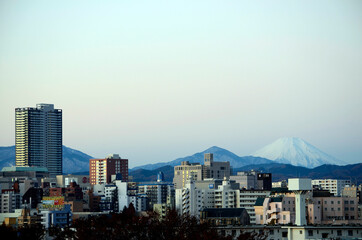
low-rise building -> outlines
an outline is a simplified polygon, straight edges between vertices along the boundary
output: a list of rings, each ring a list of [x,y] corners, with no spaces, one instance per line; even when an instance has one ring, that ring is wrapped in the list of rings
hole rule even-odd
[[[47,209],[41,210],[40,214],[41,216],[41,224],[46,228],[48,228],[52,226],[64,227],[69,226],[72,221],[72,214],[70,205],[64,205],[64,207],[59,209],[51,209],[53,210]]]
[[[201,223],[206,222],[213,226],[228,225],[237,225],[242,226],[249,225],[250,223],[250,218],[246,210],[242,208],[233,209],[229,208],[205,208],[201,210],[200,217],[200,221]]]
[[[256,224],[295,224],[295,197],[279,196],[277,197],[258,198],[255,204],[255,208]]]

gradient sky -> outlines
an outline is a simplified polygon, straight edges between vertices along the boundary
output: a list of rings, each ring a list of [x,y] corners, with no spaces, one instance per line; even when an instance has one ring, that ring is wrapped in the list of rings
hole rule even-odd
[[[118,153],[129,160],[130,167],[144,164],[171,160],[198,152],[215,145],[225,148],[239,155],[247,155],[280,137],[289,136],[300,137],[329,154],[348,162],[362,162],[362,1],[210,1],[24,1],[2,0],[0,6],[0,146],[15,145],[15,107],[34,106],[38,103],[52,103],[63,110],[63,144],[96,157],[103,157],[110,153]]]

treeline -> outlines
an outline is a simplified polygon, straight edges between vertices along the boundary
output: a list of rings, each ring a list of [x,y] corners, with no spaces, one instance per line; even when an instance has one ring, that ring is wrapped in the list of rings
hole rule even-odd
[[[137,215],[132,204],[130,207],[125,209],[120,213],[114,213],[107,215],[93,216],[86,219],[76,219],[71,226],[64,228],[51,227],[46,231],[42,225],[29,226],[15,229],[4,225],[0,226],[0,233],[1,239],[43,239],[47,235],[56,240],[60,239],[101,240],[105,239],[124,240],[168,240],[172,239],[183,240],[232,240],[231,236],[220,236],[217,231],[206,223],[199,223],[195,217],[183,216],[178,215],[176,211],[170,211],[164,219],[160,220],[157,214],[152,212],[145,216],[141,216]],[[250,234],[242,234],[238,239],[256,239],[257,236]]]

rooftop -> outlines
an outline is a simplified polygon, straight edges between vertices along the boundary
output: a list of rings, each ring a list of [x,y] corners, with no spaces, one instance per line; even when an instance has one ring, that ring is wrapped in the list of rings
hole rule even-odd
[[[24,166],[20,167],[14,166],[10,167],[3,167],[2,172],[31,172],[29,171],[36,172],[48,172],[48,169],[45,167],[41,167],[33,166],[35,167]]]

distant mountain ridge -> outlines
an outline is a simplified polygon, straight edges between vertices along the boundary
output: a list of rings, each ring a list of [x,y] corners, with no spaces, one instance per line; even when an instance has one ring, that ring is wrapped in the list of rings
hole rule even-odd
[[[229,161],[231,166],[234,168],[242,167],[243,166],[253,164],[261,164],[272,163],[273,161],[263,158],[250,156],[240,157],[233,153],[225,149],[215,146],[212,147],[207,149],[201,152],[196,153],[190,156],[175,159],[175,160],[167,162],[151,164],[144,165],[133,168],[132,170],[142,169],[149,170],[153,170],[161,167],[168,166],[175,166],[180,165],[182,161],[188,161],[191,163],[199,163],[204,164],[204,153],[213,153],[214,161],[222,162]]]
[[[272,180],[275,181],[286,180],[289,178],[297,178],[295,177],[318,179],[346,179],[351,180],[353,184],[358,184],[362,183],[362,163],[346,165],[347,166],[328,165],[324,165],[314,168],[309,168],[298,166],[294,166],[289,164],[277,163],[271,163],[267,164],[263,164],[249,165],[238,168],[233,168],[233,173],[235,174],[239,171],[244,171],[253,170],[272,173]],[[133,176],[134,181],[155,181],[157,177],[157,173],[160,171],[164,172],[165,180],[168,181],[172,181],[174,174],[174,166],[163,166],[163,167],[151,170],[142,169],[130,170],[130,176]]]
[[[312,168],[325,164],[342,165],[346,163],[331,156],[325,153],[309,143],[305,141],[300,138],[290,137],[280,138],[268,145],[260,149],[251,155],[255,157],[260,157],[272,160],[276,162],[290,164],[296,166],[301,166],[305,167]]]
[[[253,165],[245,166],[240,168],[234,169],[234,174],[238,171],[242,171],[255,170],[264,172],[268,172],[272,173],[273,181],[278,181],[284,179],[300,177],[300,178],[323,179],[345,179],[350,180],[354,183],[362,183],[362,163],[345,165],[346,166],[330,165],[323,165],[313,168],[308,168],[300,166],[294,166],[289,164],[277,163],[271,163],[273,164]]]
[[[67,147],[63,145],[62,149],[63,151],[63,173],[71,173],[85,171],[89,170],[89,159],[94,158],[80,151]],[[14,166],[15,164],[15,146],[9,146],[7,147],[0,147],[0,171],[3,167]]]

